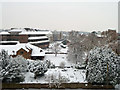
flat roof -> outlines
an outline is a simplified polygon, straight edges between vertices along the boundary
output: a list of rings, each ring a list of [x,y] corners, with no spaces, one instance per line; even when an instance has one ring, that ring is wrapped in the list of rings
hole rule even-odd
[[[31,37],[27,38],[30,40],[41,39],[49,38],[46,36],[41,36],[37,37]]]
[[[1,31],[0,34],[1,35],[7,35],[11,33],[12,32],[19,32],[19,35],[27,34],[28,35],[33,35],[36,34],[34,35],[41,34],[52,34],[52,32],[50,31],[43,30],[45,31],[42,30],[41,32],[40,30],[36,31],[28,31],[24,29],[13,29],[11,30],[7,31],[9,32],[5,31]]]
[[[28,43],[35,44],[42,43],[49,42],[49,40],[43,40],[45,41],[40,41],[30,42]]]

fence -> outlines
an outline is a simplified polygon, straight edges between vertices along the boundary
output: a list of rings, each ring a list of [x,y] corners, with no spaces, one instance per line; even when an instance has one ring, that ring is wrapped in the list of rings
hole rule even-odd
[[[53,52],[45,52],[45,54],[56,54]],[[66,53],[56,53],[59,54],[68,54]]]
[[[93,85],[89,83],[69,83],[55,84],[48,84],[34,83],[19,84],[12,84],[14,83],[7,84],[3,83],[2,86],[3,89],[18,89],[25,88],[23,89],[33,88],[37,88],[35,89],[41,88],[45,88],[49,89],[52,88],[56,89],[58,88],[65,89],[63,88],[76,89],[80,88],[87,89],[113,89],[115,88],[111,85]]]

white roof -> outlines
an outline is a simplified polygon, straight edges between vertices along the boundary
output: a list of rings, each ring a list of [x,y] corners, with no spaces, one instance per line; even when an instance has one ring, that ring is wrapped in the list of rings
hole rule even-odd
[[[19,43],[19,41],[0,41],[0,43]]]
[[[116,30],[116,28],[107,28],[111,30]]]
[[[98,38],[103,37],[107,37],[102,35],[97,34],[97,37],[100,37]]]
[[[3,31],[1,33],[0,31],[0,35],[5,35],[8,34],[6,35],[10,34],[10,33]]]
[[[22,48],[28,52],[30,51],[25,47],[25,44],[17,44],[15,45],[0,45],[0,52],[3,48],[5,51],[8,51],[8,54],[11,55],[15,55],[18,50]],[[14,51],[14,52],[13,53],[13,51]]]
[[[41,30],[37,31],[27,31],[24,29],[13,29],[7,32],[5,31],[0,32],[0,34],[4,34],[2,35],[7,34],[11,34],[8,32],[21,32],[18,34],[22,35],[26,34],[30,35],[37,34],[44,34],[49,35],[47,34],[52,34],[52,32],[50,31],[39,31]]]
[[[43,40],[45,41],[40,41],[30,42],[28,43],[33,44],[42,43],[49,42],[49,40]]]
[[[30,56],[45,56],[45,52],[40,48],[36,46],[32,45],[28,43],[28,45],[31,49],[32,47],[32,55]],[[42,50],[42,52],[39,51]]]
[[[31,35],[36,34],[34,35],[38,34],[36,35],[43,34],[49,34],[49,32],[44,31],[46,32],[42,31],[24,31],[26,32],[22,32],[18,34],[22,35],[26,34]]]
[[[49,38],[46,36],[40,36],[38,37],[30,37],[27,39],[31,40],[40,39]]]
[[[11,55],[16,55],[16,52],[20,49],[22,48],[28,52],[29,52],[29,49],[32,49],[32,53],[31,56],[44,56],[45,54],[44,50],[43,52],[40,52],[41,49],[42,51],[42,49],[36,46],[29,44],[30,43],[25,44],[21,43],[23,44],[19,43],[19,44],[13,45],[0,45],[0,52],[3,48],[5,51],[8,51],[8,54]],[[13,51],[14,51],[14,52],[13,53]]]
[[[97,37],[103,37],[101,35],[97,34]]]
[[[7,32],[22,32],[24,30],[20,29],[13,29],[9,31]]]

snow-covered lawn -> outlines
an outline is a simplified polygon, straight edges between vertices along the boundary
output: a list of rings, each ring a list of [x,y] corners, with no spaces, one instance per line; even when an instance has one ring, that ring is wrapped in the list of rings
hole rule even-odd
[[[73,64],[68,61],[67,60],[67,54],[58,54],[56,57],[55,54],[46,54],[45,59],[45,60],[49,60],[56,66],[60,66],[60,63],[63,62],[64,62],[66,67],[70,67],[69,68],[61,68],[55,67],[57,68],[48,69],[48,71],[43,75],[45,76],[37,77],[37,79],[34,79],[34,74],[30,72],[25,73],[25,81],[21,83],[49,83],[50,81],[50,76],[59,77],[59,75],[63,76],[69,79],[68,83],[77,82],[82,83],[86,83],[85,79],[86,75],[85,76],[86,70],[81,69],[77,69],[73,67],[70,66],[73,66]],[[30,61],[32,61],[31,59]]]
[[[61,74],[61,76],[66,76],[64,77],[69,78],[70,81],[67,83],[74,82],[85,82],[85,76],[86,70],[80,70],[72,68],[65,68],[63,69],[57,68],[53,69],[49,69],[45,74],[45,76],[52,74],[57,75]]]
[[[56,54],[46,54],[45,59],[46,60],[50,60],[55,66],[59,66],[61,62],[64,62],[65,64],[65,66],[69,66],[73,64],[67,61],[67,54],[57,54],[57,56],[54,55]]]
[[[77,82],[82,83],[86,83],[85,78],[85,76],[86,70],[81,70],[70,68],[65,68],[63,69],[57,68],[53,69],[48,69],[48,70],[45,74],[44,76],[40,77],[39,77],[36,79],[34,79],[34,74],[30,72],[28,72],[25,74],[26,78],[25,76],[25,81],[21,83],[49,83],[49,77],[50,75],[54,75],[59,76],[57,75],[61,74],[61,76],[65,76],[65,77],[69,78],[69,82],[67,83]]]
[[[67,53],[68,52],[68,46],[67,45],[64,45],[61,43],[61,41],[57,43],[59,43],[59,46],[58,47],[59,47],[58,53]],[[51,52],[54,53],[54,51],[53,48],[55,43],[52,43],[49,45],[49,48],[46,49],[44,49],[45,52]],[[61,46],[61,45],[63,45]],[[64,46],[62,47],[62,46]],[[63,48],[64,47],[64,48]]]

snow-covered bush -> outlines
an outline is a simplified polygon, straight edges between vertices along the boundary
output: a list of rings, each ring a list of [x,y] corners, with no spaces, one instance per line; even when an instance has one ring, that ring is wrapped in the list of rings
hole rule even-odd
[[[27,65],[28,61],[23,57],[19,55],[20,56],[18,56],[14,58],[12,58],[12,63],[13,63],[17,64],[20,68],[22,72],[26,72],[28,68],[27,69]]]
[[[51,74],[48,74],[46,77],[46,81],[48,81],[50,86],[54,85],[59,88],[61,84],[62,83],[66,83],[70,81],[69,78],[65,77],[67,76],[62,76],[60,72],[57,71]]]
[[[8,54],[8,52],[4,50],[1,50],[0,55],[0,67],[4,69],[9,63],[10,57]]]
[[[49,81],[49,83],[66,83],[70,80],[66,77],[64,76],[62,76],[60,72],[57,71],[51,74],[47,75],[47,81]]]
[[[0,55],[0,81],[4,80],[3,79],[3,77],[2,73],[3,75],[2,70],[6,68],[6,66],[10,65],[9,64],[10,56],[7,54],[9,53],[4,50],[1,50]]]
[[[85,69],[86,67],[86,65],[84,64],[82,64],[78,62],[79,63],[75,64],[75,68],[78,69]]]
[[[37,60],[32,62],[31,62],[29,66],[29,68],[30,72],[34,73],[34,78],[38,77],[36,76],[41,76],[45,74],[43,73],[47,72],[47,68],[48,69],[46,64],[44,62]]]
[[[119,84],[120,82],[120,58],[112,51],[113,50],[107,47],[103,47],[99,48],[97,47],[92,50],[90,52],[88,56],[88,60],[87,71],[86,79],[87,77],[88,82],[93,83],[97,83],[110,84],[114,84],[112,85]]]
[[[63,61],[60,63],[60,67],[63,68],[65,67],[65,62]]]
[[[2,82],[9,83],[16,83],[24,81],[24,77],[25,78],[23,73],[21,72],[21,68],[16,64],[11,61],[9,65],[4,69],[2,69],[1,74],[2,78]]]
[[[45,60],[45,62],[47,66],[47,68],[55,68],[55,65],[51,62],[49,61],[51,60]]]
[[[21,68],[18,63],[17,63],[15,59],[13,61],[11,57],[10,59],[10,57],[5,50],[2,50],[0,54],[0,61],[2,66],[1,67],[0,74],[0,78],[2,81],[3,82],[8,83],[12,82],[13,83],[20,82],[24,81],[24,76],[21,70]]]

